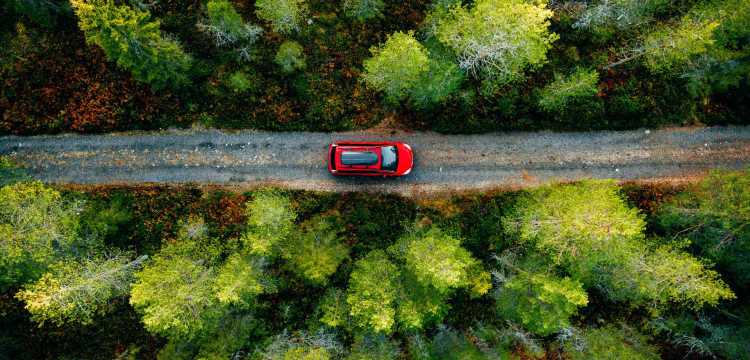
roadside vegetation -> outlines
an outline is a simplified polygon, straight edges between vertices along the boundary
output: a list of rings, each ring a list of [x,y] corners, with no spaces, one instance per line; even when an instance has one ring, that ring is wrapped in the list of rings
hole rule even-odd
[[[0,188],[0,359],[510,359],[566,358],[571,359],[673,359],[692,358],[749,359],[750,323],[748,261],[750,247],[750,172],[715,172],[700,183],[683,187],[619,185],[611,181],[585,181],[512,192],[477,193],[418,199],[360,193],[319,193],[268,188],[240,194],[186,187],[97,188],[84,191],[59,189],[26,179],[19,173]],[[13,164],[2,163],[0,170],[9,173]]]
[[[4,45],[0,51],[0,134],[29,134],[71,132],[93,133],[120,130],[199,126],[205,127],[332,131],[384,126],[457,133],[520,130],[619,129],[678,125],[748,123],[750,59],[750,0],[540,1],[510,0],[247,0],[156,1],[72,0],[4,0],[0,5],[0,40]]]

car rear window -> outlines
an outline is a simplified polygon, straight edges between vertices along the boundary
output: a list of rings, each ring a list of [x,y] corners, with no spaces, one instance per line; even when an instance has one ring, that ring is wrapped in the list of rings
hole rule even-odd
[[[345,151],[343,151],[341,155],[341,163],[344,165],[362,165],[369,166],[377,164],[378,158],[377,154],[372,152]]]
[[[382,159],[382,170],[395,171],[397,168],[397,148],[394,146],[384,146],[381,151]]]

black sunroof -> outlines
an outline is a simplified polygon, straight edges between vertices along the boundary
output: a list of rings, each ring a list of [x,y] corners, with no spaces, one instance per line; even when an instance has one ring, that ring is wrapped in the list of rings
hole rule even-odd
[[[341,163],[345,165],[366,165],[368,166],[377,164],[378,156],[374,152],[369,152],[343,151],[341,155]]]

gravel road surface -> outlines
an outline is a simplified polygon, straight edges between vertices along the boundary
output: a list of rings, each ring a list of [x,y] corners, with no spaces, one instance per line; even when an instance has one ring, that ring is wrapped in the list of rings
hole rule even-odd
[[[442,135],[431,133],[360,132],[350,133],[276,133],[249,131],[225,132],[214,130],[190,130],[81,136],[75,135],[25,137],[0,137],[0,152],[26,168],[29,174],[45,182],[65,184],[131,184],[150,183],[222,185],[242,188],[268,184],[301,189],[332,191],[385,191],[409,194],[504,187],[516,188],[549,182],[590,178],[611,178],[623,180],[648,180],[681,179],[700,176],[712,168],[740,169],[750,167],[750,127],[716,127],[712,128],[677,128],[657,130],[563,133],[544,132],[471,135]],[[397,179],[367,179],[335,178],[326,173],[326,144],[343,139],[389,139],[405,141],[414,147],[416,162],[413,174]]]

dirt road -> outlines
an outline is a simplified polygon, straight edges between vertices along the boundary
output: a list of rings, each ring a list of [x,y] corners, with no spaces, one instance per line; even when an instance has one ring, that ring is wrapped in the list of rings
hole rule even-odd
[[[302,189],[337,191],[367,190],[396,192],[407,194],[452,190],[466,190],[499,187],[519,187],[554,181],[587,178],[612,178],[624,180],[652,180],[689,177],[703,174],[710,168],[747,168],[750,164],[750,127],[724,127],[720,128],[686,128],[613,132],[561,133],[546,132],[448,136],[431,133],[291,133],[196,131],[174,131],[86,136],[73,135],[28,137],[0,137],[0,152],[25,167],[29,174],[46,182],[73,184],[193,183],[247,187],[270,184]],[[326,145],[332,141],[344,139],[383,139],[404,140],[413,146],[416,156],[415,169],[411,175],[398,179],[342,179],[330,177],[325,168]]]

